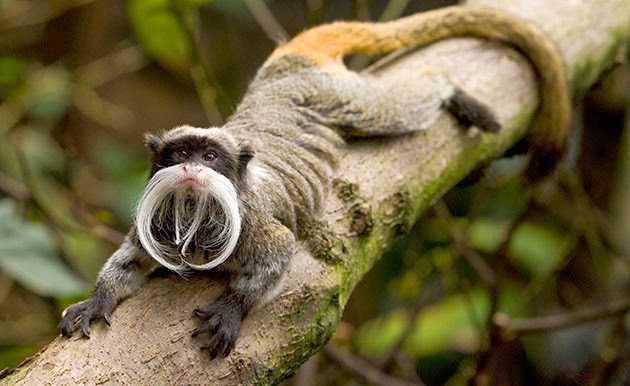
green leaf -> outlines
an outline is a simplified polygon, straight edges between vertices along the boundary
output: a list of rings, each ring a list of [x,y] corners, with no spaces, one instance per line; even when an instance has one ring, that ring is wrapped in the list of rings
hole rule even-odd
[[[69,259],[72,259],[72,265],[75,270],[82,273],[83,277],[94,278],[102,267],[105,259],[111,252],[111,246],[102,239],[89,232],[75,231],[77,232],[64,232],[63,239],[64,250],[67,254]]]
[[[159,62],[162,66],[177,72],[182,73],[189,69],[191,49],[190,42],[171,9],[171,2],[167,0],[129,0],[127,4],[127,11],[130,23],[135,35],[146,54]]]
[[[559,265],[575,243],[575,236],[564,232],[549,224],[538,222],[524,222],[515,229],[509,244],[508,256],[513,264],[523,272],[532,277],[538,277],[549,273]],[[486,253],[493,253],[498,247],[502,236],[507,230],[508,225],[506,221],[487,218],[481,218],[474,221],[469,228],[468,237],[468,242],[471,247]]]
[[[422,309],[411,323],[408,313],[403,310],[395,310],[382,317],[364,324],[356,333],[354,342],[360,354],[368,357],[375,358],[381,357],[390,351],[406,330],[411,330],[404,342],[404,348],[414,358],[432,355],[451,349],[462,352],[474,352],[478,347],[479,341],[478,324],[483,324],[489,309],[488,296],[480,290],[472,292],[469,296],[457,295],[447,297],[435,304]],[[475,313],[473,321],[472,314],[473,309]]]
[[[26,84],[21,96],[21,101],[28,113],[37,118],[52,121],[57,121],[64,115],[71,104],[72,92],[72,78],[70,72],[64,67],[60,65],[54,65],[33,72],[29,74]]]
[[[573,234],[564,232],[549,225],[531,222],[525,222],[518,227],[510,243],[510,259],[516,267],[533,277],[538,277],[552,273],[563,261],[576,242],[576,238]]]
[[[404,348],[414,357],[418,357],[436,354],[448,350],[453,350],[461,352],[473,352],[478,349],[479,341],[478,326],[484,324],[489,308],[488,296],[483,291],[475,291],[467,295],[456,295],[444,298],[441,302],[425,308],[417,315],[412,327],[412,332],[405,341]]]
[[[18,366],[26,358],[34,355],[41,349],[41,345],[37,344],[25,344],[27,345],[9,346],[4,346],[0,351],[0,368],[13,368]]]
[[[25,287],[39,295],[55,297],[76,295],[86,291],[85,284],[67,268],[56,254],[54,244],[50,235],[45,227],[38,223],[25,221],[16,215],[13,201],[5,199],[0,201],[0,269],[6,273]]]
[[[19,145],[23,154],[25,163],[30,175],[30,181],[29,188],[34,196],[38,199],[39,203],[56,222],[66,225],[76,224],[76,220],[71,211],[76,207],[76,200],[59,181],[59,178],[63,179],[67,160],[62,149],[57,142],[53,140],[49,134],[43,130],[29,126],[20,126],[20,140]]]
[[[398,309],[390,312],[383,316],[368,322],[361,326],[354,337],[354,343],[359,353],[363,356],[371,358],[376,358],[381,357],[391,350],[391,349],[409,327],[410,319],[408,312],[406,310]]]
[[[403,340],[403,348],[413,358],[423,358],[448,351],[455,351],[463,353],[473,353],[479,349],[480,339],[480,330],[485,329],[490,306],[488,293],[480,288],[475,288],[465,294],[460,293],[444,297],[437,302],[421,309],[412,320],[406,310],[397,309],[364,324],[358,329],[353,342],[361,355],[371,358],[381,358],[390,352],[401,338]],[[512,316],[527,316],[527,310],[523,308],[521,300],[522,288],[506,284],[502,289],[498,303],[498,310]]]
[[[50,177],[50,174],[63,171],[65,164],[65,154],[59,143],[53,140],[49,133],[34,127],[26,126],[21,126],[20,131],[20,139],[23,152],[28,160],[29,166],[37,173],[42,175],[42,177]]]
[[[8,55],[6,56],[0,56],[0,97],[5,97],[9,95],[13,89],[20,85],[25,80],[25,66],[24,61],[17,57]]]
[[[108,203],[108,207],[111,207],[117,217],[127,222],[131,222],[131,214],[133,206],[141,194],[145,187],[149,169],[146,156],[131,151],[111,141],[104,141],[94,148],[92,154],[104,179],[108,182],[100,193],[102,199]]]

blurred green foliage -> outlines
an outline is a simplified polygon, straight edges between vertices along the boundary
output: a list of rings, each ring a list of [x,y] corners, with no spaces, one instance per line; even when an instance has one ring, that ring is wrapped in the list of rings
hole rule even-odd
[[[153,0],[61,2],[6,0],[0,3],[0,327],[0,369],[14,366],[55,336],[58,315],[65,306],[87,296],[97,273],[132,221],[132,208],[145,183],[149,164],[141,145],[143,132],[184,124],[208,125],[199,98],[200,88],[190,73],[195,54],[205,63],[209,84],[218,112],[232,109],[246,85],[275,43],[262,32],[245,1],[222,0]],[[348,305],[342,325],[352,325],[349,336],[342,327],[334,340],[396,375],[404,366],[391,365],[401,352],[428,384],[462,384],[481,371],[482,354],[493,348],[489,333],[491,312],[503,312],[514,319],[561,311],[623,292],[628,283],[627,251],[611,241],[604,225],[608,194],[596,193],[605,188],[617,197],[627,195],[625,188],[616,188],[614,176],[580,183],[578,176],[591,164],[599,170],[629,170],[611,155],[561,176],[544,194],[526,189],[518,174],[523,162],[517,159],[493,165],[479,185],[454,189],[444,197],[452,219],[431,212],[389,253],[358,287]],[[396,9],[410,13],[445,2],[365,1],[304,1],[277,0],[264,2],[277,20],[292,36],[310,24],[337,19],[377,18]],[[552,364],[543,355],[552,339],[546,337],[517,340],[524,353],[509,358],[527,368],[528,380],[569,384],[603,363],[600,354],[617,348],[603,344],[583,353],[584,366],[567,374],[563,365],[574,357],[559,355]],[[333,364],[321,361],[317,385],[354,384]],[[466,255],[473,253],[496,275],[496,289],[489,285]],[[602,330],[609,342],[624,335]],[[622,141],[610,134],[607,151]],[[569,351],[581,342],[574,339],[564,343]],[[453,232],[463,235],[463,240],[455,240]],[[24,13],[25,5],[38,12]],[[618,136],[627,121],[619,122]]]
[[[30,291],[45,297],[62,297],[85,293],[87,287],[63,262],[56,253],[54,242],[49,230],[45,226],[38,222],[24,220],[15,213],[15,205],[11,200],[3,199],[0,203],[0,269]]]
[[[190,66],[190,54],[193,48],[172,9],[171,0],[129,0],[127,4],[127,12],[130,24],[136,37],[146,53],[163,65],[178,72],[185,73]]]

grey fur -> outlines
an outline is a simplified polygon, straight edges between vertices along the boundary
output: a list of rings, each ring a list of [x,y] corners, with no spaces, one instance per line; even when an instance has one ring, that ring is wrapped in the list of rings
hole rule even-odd
[[[318,216],[330,185],[332,173],[345,141],[351,138],[401,134],[424,129],[436,121],[444,104],[454,95],[456,89],[445,76],[436,72],[428,72],[415,95],[396,98],[372,76],[348,72],[330,73],[314,65],[309,59],[294,54],[271,58],[259,71],[235,113],[222,129],[232,153],[229,157],[236,157],[237,147],[246,144],[253,147],[255,154],[247,168],[242,182],[232,181],[238,188],[239,209],[242,223],[239,242],[232,255],[221,266],[232,274],[229,289],[216,303],[194,310],[203,324],[192,334],[202,340],[202,347],[209,350],[211,356],[228,355],[234,345],[242,320],[257,302],[277,283],[296,247],[296,239],[303,238],[307,224]],[[123,246],[109,259],[99,276],[95,292],[91,298],[68,309],[60,325],[63,335],[70,335],[75,328],[75,321],[79,320],[85,336],[89,334],[89,322],[98,317],[107,317],[120,299],[133,293],[139,288],[145,275],[156,265],[143,251],[132,228]],[[148,145],[155,153],[184,134],[205,135],[199,129],[177,128],[158,137],[148,137]],[[495,121],[490,111],[482,110],[482,122]]]

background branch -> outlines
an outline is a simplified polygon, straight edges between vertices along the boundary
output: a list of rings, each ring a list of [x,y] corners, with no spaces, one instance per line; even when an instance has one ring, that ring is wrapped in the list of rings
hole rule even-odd
[[[498,326],[501,337],[505,340],[509,340],[519,336],[570,327],[580,324],[591,322],[596,320],[620,316],[630,310],[630,298],[625,298],[600,306],[594,306],[556,315],[510,320],[506,315],[502,314],[495,315],[494,322]]]
[[[363,359],[341,350],[330,343],[324,347],[324,353],[342,368],[353,373],[359,377],[372,384],[379,386],[423,386],[423,383],[405,381],[394,378],[383,372],[377,367],[371,364]]]
[[[270,39],[275,42],[285,42],[289,40],[290,36],[276,19],[271,12],[264,1],[260,0],[244,0],[245,4],[254,18],[269,38]]]

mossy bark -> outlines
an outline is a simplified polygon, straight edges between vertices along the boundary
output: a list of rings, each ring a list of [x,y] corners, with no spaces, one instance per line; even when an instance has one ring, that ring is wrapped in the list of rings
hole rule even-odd
[[[360,141],[350,144],[337,172],[336,183],[328,201],[323,222],[312,228],[317,247],[312,255],[305,247],[293,259],[276,298],[247,317],[235,350],[228,358],[211,360],[200,351],[189,335],[195,327],[191,314],[194,308],[212,301],[223,291],[226,280],[217,274],[195,276],[186,281],[175,275],[155,277],[135,296],[123,302],[113,314],[111,329],[100,323],[93,324],[92,339],[57,339],[14,371],[0,375],[2,385],[153,384],[201,384],[224,385],[274,384],[294,373],[307,358],[319,350],[332,334],[353,288],[400,234],[406,232],[429,205],[476,167],[497,157],[524,135],[537,107],[536,81],[527,61],[507,46],[469,38],[445,41],[399,58],[377,71],[376,75],[385,78],[407,80],[391,92],[405,92],[399,87],[413,87],[414,70],[428,65],[442,69],[465,90],[489,105],[497,114],[503,127],[499,134],[484,134],[473,130],[465,132],[446,114],[430,130],[397,138]],[[467,5],[501,8],[538,22],[558,44],[566,60],[575,98],[580,96],[619,58],[625,58],[630,36],[630,3],[626,0],[545,1],[541,0],[468,1]]]

